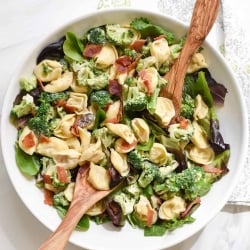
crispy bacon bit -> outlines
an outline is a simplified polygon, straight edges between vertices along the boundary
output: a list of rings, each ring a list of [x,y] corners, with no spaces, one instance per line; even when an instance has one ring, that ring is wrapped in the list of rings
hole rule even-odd
[[[143,49],[142,48],[146,41],[145,39],[139,39],[135,41],[130,45],[130,48],[135,50],[135,51],[139,52]]]
[[[39,137],[39,143],[49,143],[50,141],[49,137],[45,136],[41,134]]]
[[[149,96],[153,95],[153,91],[151,83],[152,79],[152,76],[145,71],[146,70],[141,70],[139,73],[140,76],[143,81],[143,83],[146,89],[147,93]]]
[[[210,173],[215,173],[220,174],[224,171],[223,170],[209,165],[203,165],[202,167],[205,172]]]
[[[160,35],[160,36],[154,38],[154,40],[158,40],[164,38],[165,36],[164,35]]]
[[[30,148],[34,146],[35,146],[35,141],[34,134],[31,132],[29,133],[23,138],[22,143],[23,144],[25,148]]]
[[[187,205],[186,210],[183,212],[181,212],[180,217],[183,218],[187,216],[195,205],[200,204],[201,200],[200,197],[197,197],[197,198]]]
[[[55,107],[64,107],[66,104],[66,100],[65,99],[62,99],[58,100],[54,103]]]
[[[148,208],[147,215],[147,226],[149,227],[153,224],[153,220],[154,212],[152,208],[148,205],[147,206],[147,210]]]
[[[108,90],[110,94],[115,96],[120,97],[122,92],[122,87],[117,80],[109,80]]]
[[[44,203],[47,205],[51,205],[52,207],[53,203],[53,192],[47,189],[44,189]]]
[[[62,183],[69,183],[70,180],[69,179],[67,174],[67,170],[63,167],[59,166],[57,166],[57,170],[58,180]]]
[[[180,128],[183,129],[187,129],[188,127],[188,123],[189,125],[188,119],[187,119],[184,118],[180,120]]]
[[[52,180],[50,175],[44,174],[42,175],[43,181],[44,183],[48,184],[52,184]]]
[[[99,45],[93,44],[88,44],[85,48],[83,52],[83,54],[84,56],[89,58],[93,58],[100,53],[101,49],[102,49],[102,45],[98,44]]]
[[[131,60],[129,56],[121,56],[123,57],[119,57],[116,61],[115,64],[117,72],[121,74],[121,73],[125,73],[127,72],[129,67],[131,64]]]

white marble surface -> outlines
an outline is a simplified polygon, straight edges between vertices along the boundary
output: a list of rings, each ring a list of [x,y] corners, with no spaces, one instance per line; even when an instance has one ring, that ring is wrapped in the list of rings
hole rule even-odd
[[[0,73],[1,77],[0,90],[0,107],[2,107],[3,98],[14,68],[21,63],[22,59],[42,37],[49,33],[49,31],[66,22],[74,17],[93,10],[97,8],[97,1],[76,0],[72,1],[62,0],[11,0],[7,1],[0,0]],[[50,233],[37,219],[33,217],[18,197],[9,179],[1,158],[0,167],[0,249],[7,250],[36,250],[43,240],[47,238]],[[185,250],[189,249],[196,250],[250,250],[250,244],[249,230],[250,220],[250,207],[246,206],[226,205],[220,213],[201,231],[192,237],[169,250]],[[246,25],[246,30],[250,33],[249,19],[250,7],[248,1],[243,0],[234,1],[236,14]],[[145,1],[138,0],[133,5],[145,7]],[[68,243],[67,250],[76,250],[81,249]],[[156,9],[156,1],[151,1],[152,7]]]

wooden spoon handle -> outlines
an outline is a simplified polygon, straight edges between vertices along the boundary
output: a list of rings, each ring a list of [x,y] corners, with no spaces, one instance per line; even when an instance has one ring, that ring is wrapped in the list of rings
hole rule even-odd
[[[179,57],[174,64],[171,69],[164,77],[168,82],[167,87],[162,91],[162,95],[171,98],[178,114],[180,110],[182,94],[182,91],[184,80],[188,66],[193,56],[204,41],[206,37],[211,29],[217,16],[219,8],[220,0],[196,0],[191,21],[190,26],[185,43]]]
[[[74,203],[68,211],[66,215],[59,226],[58,227],[50,236],[38,249],[39,250],[63,250],[65,247],[72,232],[75,228],[78,222],[81,218],[83,214],[87,211],[88,208],[81,208],[78,203]]]

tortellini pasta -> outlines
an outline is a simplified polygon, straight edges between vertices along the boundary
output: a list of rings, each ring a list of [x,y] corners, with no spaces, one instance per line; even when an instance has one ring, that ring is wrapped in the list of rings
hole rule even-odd
[[[84,213],[90,216],[95,216],[101,214],[105,211],[105,204],[103,200],[101,200],[95,204],[89,209],[86,211],[88,212]]]
[[[116,48],[113,46],[109,44],[105,44],[102,48],[100,52],[98,54],[95,59],[95,64],[97,68],[103,69],[107,68],[115,63],[116,59],[118,58],[118,54]]]
[[[43,82],[49,82],[55,80],[56,80],[61,77],[62,71],[62,66],[58,61],[46,59],[42,61],[34,68],[34,74],[38,80],[42,81]]]
[[[156,109],[155,110],[154,114],[159,121],[163,126],[167,126],[170,122],[171,120],[175,115],[175,109],[172,100],[169,99],[164,97],[157,97]]]
[[[198,123],[197,121],[193,121],[194,132],[192,138],[191,136],[191,140],[196,147],[201,148],[207,148],[209,145],[206,132],[205,131]]]
[[[157,218],[157,212],[152,208],[151,204],[147,198],[143,195],[140,195],[140,198],[138,202],[134,206],[134,210],[138,218],[148,226],[150,226],[156,222]],[[148,219],[149,209],[152,214],[152,220],[150,221],[148,221]]]
[[[70,182],[72,183],[69,183],[64,191],[64,196],[65,196],[67,200],[71,202],[73,198],[73,195],[75,187],[75,183],[74,182]]]
[[[138,85],[141,90],[149,95],[152,95],[154,92],[158,84],[159,79],[159,75],[158,72],[155,67],[152,67],[144,69],[139,72]]]
[[[26,126],[22,131],[19,137],[19,147],[26,153],[30,155],[31,155],[35,152],[37,145],[38,141],[34,132],[27,127],[29,126]]]
[[[42,140],[39,140],[36,150],[36,152],[44,156],[46,156],[52,158],[55,153],[65,150],[68,150],[68,144],[63,140],[56,137],[49,137]]]
[[[131,125],[134,132],[139,142],[143,143],[147,143],[149,139],[150,133],[150,129],[147,123],[146,123],[144,119],[140,118],[135,118],[131,121]]]
[[[170,161],[172,159],[172,155],[171,154],[167,152],[166,148],[160,143],[153,143],[153,145],[149,152],[149,160],[156,164],[163,165]]]
[[[195,163],[206,165],[210,164],[214,160],[215,154],[212,148],[209,146],[206,148],[199,148],[195,146],[190,146],[189,148],[188,146],[186,153],[187,153],[187,157],[194,162],[197,162]]]
[[[195,98],[195,103],[194,116],[193,114],[195,120],[203,119],[207,116],[209,109],[205,102],[203,100],[200,94],[198,94]]]
[[[43,89],[44,89],[44,91],[51,93],[55,93],[63,91],[68,89],[70,86],[73,80],[73,73],[69,71],[66,71],[66,72],[62,74],[60,78],[54,80],[45,85]]]
[[[59,122],[54,130],[54,135],[58,137],[63,139],[72,138],[73,136],[73,134],[71,132],[71,128],[73,125],[75,121],[76,116],[74,115],[76,114],[68,114],[64,116],[63,117]]]
[[[114,134],[121,137],[122,138],[128,143],[131,144],[135,141],[136,141],[136,139],[131,128],[127,125],[119,123],[118,124],[108,123],[106,125],[109,130]]]
[[[208,67],[207,63],[206,63],[204,55],[200,53],[195,53],[191,60],[191,61],[187,69],[187,73],[192,73],[198,71],[199,69],[206,68]]]
[[[65,149],[67,150],[63,150],[56,152],[54,152],[52,156],[53,159],[56,164],[61,166],[65,168],[66,169],[70,169],[74,168],[78,165],[80,156],[80,153],[77,151],[73,149]]]
[[[69,99],[67,101],[67,107],[73,110],[74,112],[79,113],[88,111],[87,107],[88,97],[86,94],[82,93],[77,93],[71,92],[70,95]]]
[[[159,209],[159,218],[161,218],[163,220],[171,220],[177,217],[179,217],[180,213],[185,211],[186,207],[186,204],[184,199],[178,196],[174,196],[174,197],[162,203]]]
[[[157,39],[151,43],[150,50],[151,55],[155,57],[157,62],[156,65],[158,69],[164,62],[165,62],[169,60],[170,53],[170,49],[168,45],[168,43],[166,39],[162,37],[162,38]]]
[[[111,150],[110,159],[112,163],[114,168],[118,171],[121,176],[127,176],[130,170],[130,168],[127,161],[127,157],[126,154],[122,154],[117,152],[113,149],[111,147]]]
[[[110,176],[108,172],[104,167],[97,165],[92,162],[91,161],[88,177],[88,181],[95,189],[100,190],[109,190],[110,188],[110,180],[111,180]]]

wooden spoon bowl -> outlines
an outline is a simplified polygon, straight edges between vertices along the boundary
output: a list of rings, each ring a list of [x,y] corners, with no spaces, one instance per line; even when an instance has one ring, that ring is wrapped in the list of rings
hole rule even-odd
[[[81,218],[86,212],[90,208],[97,202],[112,192],[115,188],[105,191],[97,190],[91,186],[87,179],[89,170],[89,167],[80,167],[77,175],[73,199],[69,208],[66,215],[58,227],[50,236],[38,249],[41,250],[60,250],[64,249],[72,232]]]
[[[160,95],[168,98],[172,100],[175,107],[176,115],[177,117],[180,113],[181,107],[182,92],[184,81],[188,66],[193,56],[201,46],[211,29],[215,21],[218,14],[220,4],[220,0],[197,0],[194,7],[191,21],[189,30],[187,34],[186,40],[180,55],[173,65],[168,73],[164,77],[168,82],[166,86],[161,91]]]

